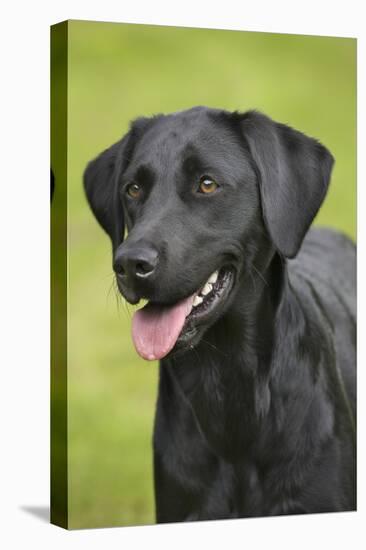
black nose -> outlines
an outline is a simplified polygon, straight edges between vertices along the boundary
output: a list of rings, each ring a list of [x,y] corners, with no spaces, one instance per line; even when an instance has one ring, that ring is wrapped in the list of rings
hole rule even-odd
[[[152,248],[144,248],[127,248],[117,251],[113,266],[116,273],[121,277],[131,278],[136,277],[141,279],[150,277],[153,274],[158,262],[158,252]]]

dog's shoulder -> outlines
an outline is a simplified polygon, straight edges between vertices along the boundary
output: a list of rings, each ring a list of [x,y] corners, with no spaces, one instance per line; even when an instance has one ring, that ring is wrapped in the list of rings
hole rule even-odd
[[[323,334],[331,344],[337,360],[334,366],[342,378],[353,412],[355,412],[356,380],[356,246],[347,236],[330,229],[316,228],[309,232],[296,259],[289,261],[289,276],[292,284],[299,293],[307,295],[307,305],[309,317],[315,312]]]
[[[320,297],[329,307],[339,305],[346,310],[350,317],[355,321],[356,317],[356,247],[352,240],[340,232],[326,228],[314,228],[308,233],[296,258],[288,262],[290,276],[293,280],[299,278],[311,285]]]

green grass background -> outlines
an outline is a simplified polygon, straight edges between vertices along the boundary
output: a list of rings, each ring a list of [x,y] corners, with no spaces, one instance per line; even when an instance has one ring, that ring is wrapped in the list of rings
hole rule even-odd
[[[118,303],[112,287],[111,248],[109,240],[97,224],[86,203],[82,187],[82,173],[88,161],[121,137],[134,117],[178,110],[200,105],[243,111],[255,108],[320,140],[331,150],[336,159],[330,191],[316,221],[339,228],[355,238],[356,234],[356,41],[351,39],[103,23],[71,21],[69,25],[68,134],[69,308],[68,388],[69,470],[69,526],[73,528],[154,523],[151,443],[158,370],[156,365],[139,360],[132,346],[130,335],[130,308]]]

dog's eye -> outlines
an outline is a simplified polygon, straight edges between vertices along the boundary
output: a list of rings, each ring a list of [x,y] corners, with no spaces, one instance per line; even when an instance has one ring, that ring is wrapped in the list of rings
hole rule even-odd
[[[199,188],[199,192],[206,194],[210,194],[216,191],[218,187],[218,185],[211,177],[207,176],[202,176],[200,180]]]
[[[135,199],[139,198],[142,192],[141,186],[135,183],[130,183],[126,188],[126,192],[131,198]]]

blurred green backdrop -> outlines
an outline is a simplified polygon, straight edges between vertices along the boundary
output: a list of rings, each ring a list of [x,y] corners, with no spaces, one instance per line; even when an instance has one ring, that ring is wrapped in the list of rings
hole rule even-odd
[[[68,403],[69,457],[69,527],[74,528],[154,523],[151,443],[158,370],[157,364],[144,362],[134,351],[130,336],[131,307],[117,301],[113,286],[110,241],[97,224],[88,207],[82,190],[82,174],[87,162],[121,137],[134,117],[174,111],[201,105],[242,111],[255,108],[320,140],[331,150],[336,160],[330,191],[316,222],[339,228],[356,238],[356,41],[350,39],[106,23],[71,21],[69,27],[68,60],[68,150],[69,292]]]

